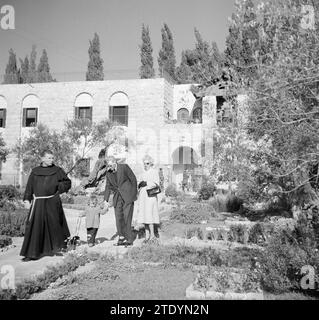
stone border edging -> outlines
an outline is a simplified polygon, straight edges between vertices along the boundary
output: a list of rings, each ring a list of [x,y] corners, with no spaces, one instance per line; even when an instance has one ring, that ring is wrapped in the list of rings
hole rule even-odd
[[[197,280],[197,277],[196,280],[187,287],[185,292],[187,300],[188,299],[196,299],[225,300],[264,300],[264,296],[263,291],[257,292],[247,292],[243,293],[229,292],[224,293],[216,291],[211,291],[209,290],[205,292],[198,290],[197,290],[193,287]]]

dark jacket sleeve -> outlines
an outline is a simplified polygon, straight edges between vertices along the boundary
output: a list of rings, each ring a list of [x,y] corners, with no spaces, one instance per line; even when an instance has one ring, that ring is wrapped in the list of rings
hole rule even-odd
[[[61,167],[60,170],[58,172],[58,190],[60,194],[61,194],[68,191],[71,187],[71,181],[67,176],[63,169]]]
[[[105,180],[105,185],[104,200],[108,202],[109,200],[110,195],[112,190],[111,189],[110,183],[108,178],[106,175]]]
[[[33,172],[31,172],[29,177],[27,183],[23,199],[23,201],[27,200],[31,202],[31,201],[33,198],[33,182],[34,176]]]
[[[137,180],[135,175],[131,169],[126,163],[125,165],[126,173],[134,188],[135,189],[137,190]]]

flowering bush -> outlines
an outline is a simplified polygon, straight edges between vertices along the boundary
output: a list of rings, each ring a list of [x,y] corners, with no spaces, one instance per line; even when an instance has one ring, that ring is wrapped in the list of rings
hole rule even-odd
[[[176,184],[172,183],[173,184],[169,184],[165,190],[165,196],[170,197],[177,197],[178,195],[177,187]]]

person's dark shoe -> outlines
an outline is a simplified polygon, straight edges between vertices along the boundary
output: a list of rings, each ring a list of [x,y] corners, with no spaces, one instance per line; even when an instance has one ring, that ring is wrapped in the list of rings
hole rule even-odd
[[[133,244],[133,243],[126,240],[124,242],[124,246],[126,247],[134,245]]]
[[[38,259],[35,258],[25,257],[21,260],[24,262],[34,261]]]

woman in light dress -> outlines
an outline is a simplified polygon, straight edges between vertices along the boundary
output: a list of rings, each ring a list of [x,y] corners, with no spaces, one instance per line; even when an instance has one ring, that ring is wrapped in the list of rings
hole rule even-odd
[[[145,227],[145,238],[144,243],[156,240],[154,229],[154,224],[159,224],[159,219],[158,200],[157,195],[150,197],[148,196],[147,189],[151,189],[158,185],[159,187],[159,176],[158,172],[154,167],[154,162],[153,158],[147,155],[143,159],[144,171],[140,181],[138,185],[139,193],[138,197],[137,216],[137,224],[139,225],[143,224]]]

